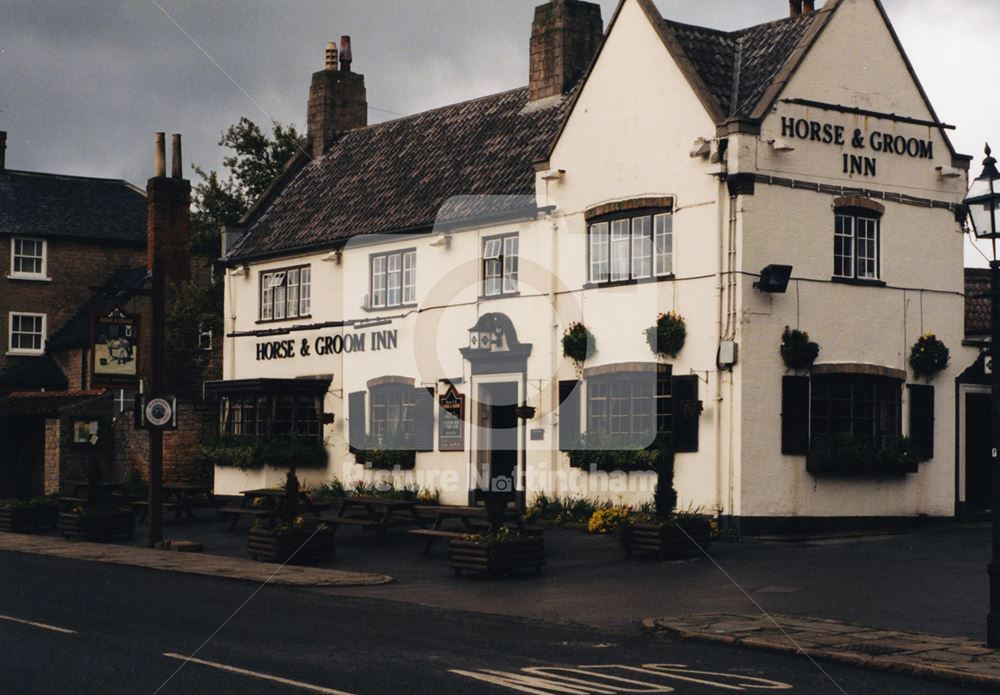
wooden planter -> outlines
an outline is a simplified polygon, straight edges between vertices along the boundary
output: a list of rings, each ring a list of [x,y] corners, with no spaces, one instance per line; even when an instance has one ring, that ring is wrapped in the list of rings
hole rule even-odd
[[[59,507],[57,502],[29,507],[15,508],[0,508],[0,530],[12,532],[25,532],[45,528],[55,528],[59,521]]]
[[[110,512],[81,514],[64,512],[60,514],[59,519],[62,534],[65,538],[92,541],[101,541],[108,540],[118,537],[133,538],[135,529],[134,518],[131,510]]]
[[[711,543],[711,531],[708,518],[682,520],[683,533],[673,522],[661,523],[643,523],[627,524],[622,528],[621,541],[629,557],[637,554],[655,556],[659,559],[679,559],[699,555],[702,549],[707,549]]]
[[[545,563],[543,537],[539,535],[489,545],[472,540],[454,539],[449,540],[449,563],[456,575],[460,575],[462,571],[481,572],[494,576],[505,575],[517,570],[532,569],[538,574]]]
[[[335,532],[333,528],[326,527],[318,530],[314,528],[286,529],[251,528],[248,537],[248,552],[254,560],[282,563],[289,561],[294,564],[317,564],[333,557]]]

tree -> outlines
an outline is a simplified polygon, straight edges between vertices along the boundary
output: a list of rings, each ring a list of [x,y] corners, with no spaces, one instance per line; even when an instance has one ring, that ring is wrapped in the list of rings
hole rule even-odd
[[[220,230],[223,225],[236,224],[281,173],[288,162],[301,148],[301,139],[294,125],[284,125],[274,122],[271,136],[266,135],[256,123],[244,117],[224,132],[219,144],[232,150],[232,155],[224,157],[223,162],[227,175],[224,180],[215,170],[208,172],[196,165],[192,167],[201,180],[194,186],[191,249],[193,254],[212,259],[218,257]]]

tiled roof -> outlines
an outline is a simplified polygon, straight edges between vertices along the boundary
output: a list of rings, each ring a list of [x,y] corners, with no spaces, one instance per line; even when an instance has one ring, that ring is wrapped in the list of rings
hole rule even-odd
[[[751,115],[809,31],[817,23],[826,20],[827,12],[812,12],[732,32],[724,32],[662,20],[664,31],[673,36],[691,63],[724,118],[747,118]]]
[[[990,273],[989,269],[965,268],[965,333],[966,337],[977,336],[988,336],[991,332]]]
[[[51,356],[45,355],[40,357],[28,357],[12,359],[10,364],[0,372],[0,390],[17,389],[53,389],[60,390],[68,388],[68,382],[66,376]]]
[[[93,295],[86,299],[68,320],[52,334],[46,342],[46,349],[50,352],[56,352],[65,349],[89,344],[92,338],[92,325],[95,314],[110,312],[116,306],[131,298],[135,292],[143,287],[147,277],[147,270],[144,266],[116,271]]]
[[[452,221],[477,217],[534,212],[533,199],[527,208],[525,197],[535,195],[534,160],[545,157],[573,98],[573,94],[529,104],[527,88],[522,88],[347,132],[325,155],[303,167],[251,223],[246,235],[229,256],[232,260],[327,245],[358,235],[428,229],[438,220],[445,205],[444,214]],[[455,196],[475,196],[458,200]]]
[[[10,170],[5,170],[0,175],[0,234],[42,237],[70,237],[88,240],[111,241],[145,244],[146,234],[147,202],[143,192],[123,180],[90,178]]]

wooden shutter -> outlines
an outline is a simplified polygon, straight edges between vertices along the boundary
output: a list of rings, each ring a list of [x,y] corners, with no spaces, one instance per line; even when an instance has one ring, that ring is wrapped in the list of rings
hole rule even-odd
[[[782,382],[781,441],[781,453],[787,455],[807,455],[809,451],[809,412],[810,378],[803,376],[784,376]]]
[[[674,452],[697,452],[699,447],[699,427],[700,411],[698,399],[698,388],[699,380],[696,375],[672,376],[671,386],[672,420]]]
[[[366,436],[366,393],[362,391],[358,392],[350,393],[348,399],[349,441],[350,449],[352,452],[359,448],[364,447],[362,443]]]
[[[433,439],[434,423],[434,388],[416,387],[414,391],[415,405],[415,413],[413,447],[415,451],[428,452],[434,449]]]
[[[920,385],[914,384],[907,387],[910,395],[909,420],[909,436],[916,451],[921,460],[931,460],[934,456],[934,387],[930,385]]]
[[[572,451],[580,448],[581,426],[581,382],[575,380],[559,381],[559,450],[564,451]]]

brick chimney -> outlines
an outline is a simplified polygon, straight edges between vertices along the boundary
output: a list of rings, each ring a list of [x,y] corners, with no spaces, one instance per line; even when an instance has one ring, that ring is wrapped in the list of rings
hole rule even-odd
[[[343,132],[367,126],[367,103],[364,76],[351,71],[352,57],[350,36],[342,36],[339,51],[333,41],[327,45],[324,69],[313,74],[309,94],[307,121],[308,125],[309,151],[313,158],[321,157]]]
[[[563,94],[575,83],[588,67],[603,39],[603,23],[600,5],[580,0],[551,0],[535,9],[530,49],[530,73],[529,88],[531,101]]]
[[[7,131],[0,131],[0,174],[3,174],[5,171],[5,156],[7,135]]]
[[[165,133],[157,133],[155,151],[155,176],[147,181],[147,269],[152,272],[155,260],[159,260],[163,269],[166,285],[179,284],[189,280],[191,272],[191,259],[189,250],[191,189],[190,182],[182,177],[181,137],[178,133],[172,136],[173,151],[172,156],[171,176],[167,178],[165,168]]]
[[[789,13],[791,17],[799,16],[804,13],[809,13],[815,11],[815,0],[789,0]]]

